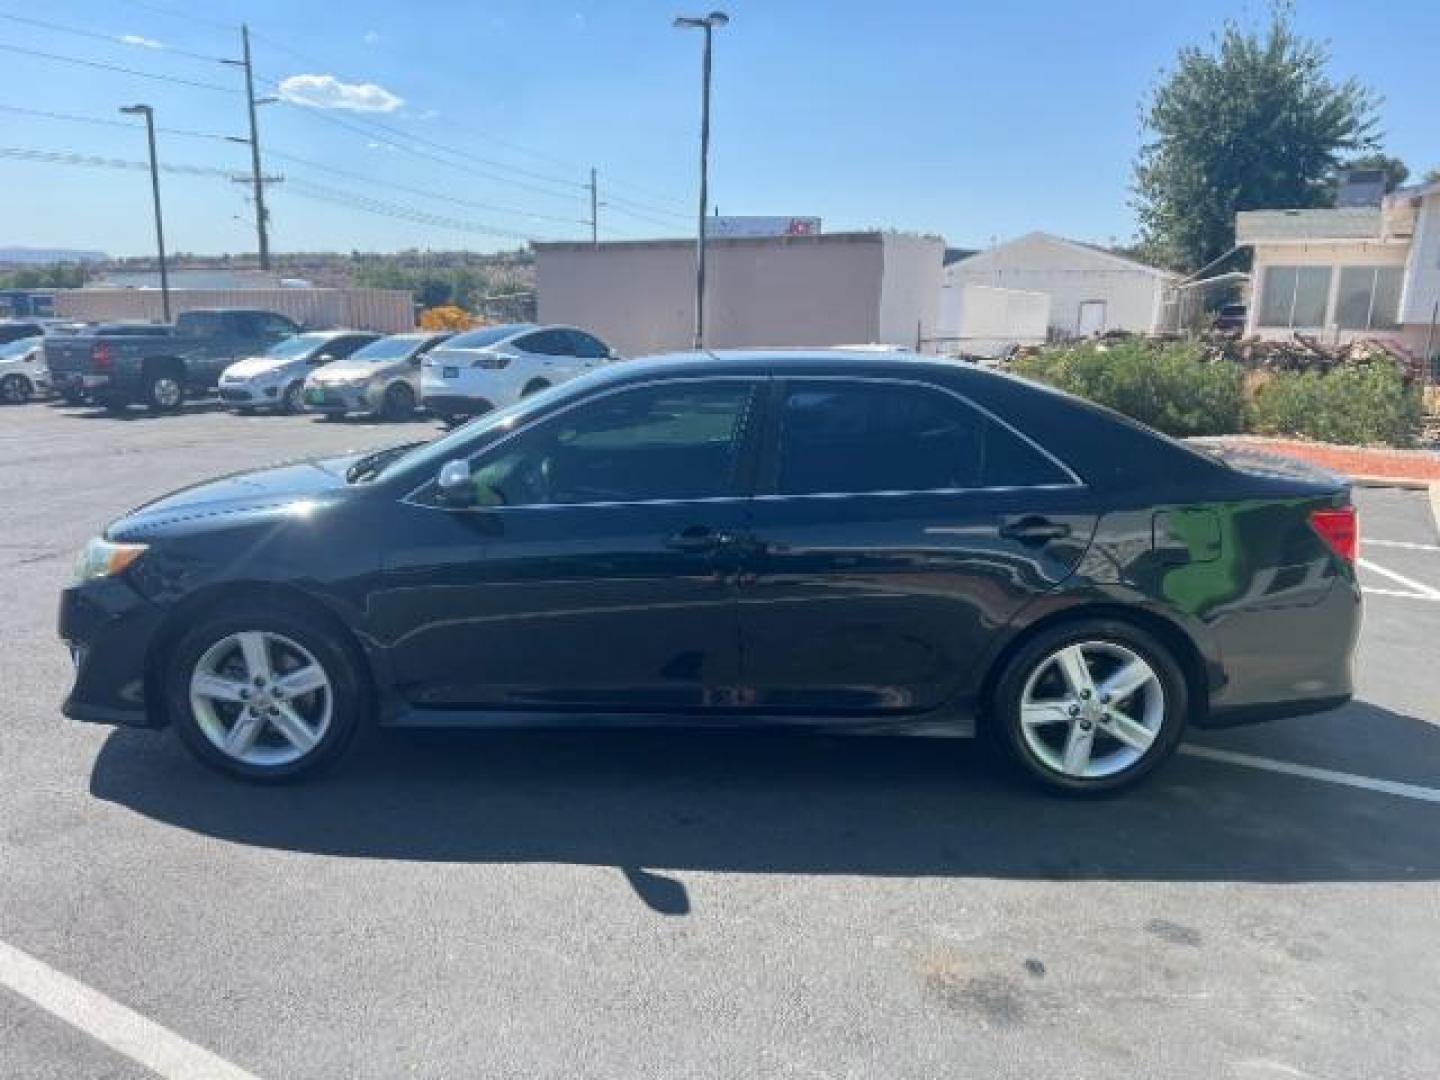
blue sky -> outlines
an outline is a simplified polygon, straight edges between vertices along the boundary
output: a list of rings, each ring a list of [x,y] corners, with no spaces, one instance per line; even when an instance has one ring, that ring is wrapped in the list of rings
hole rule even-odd
[[[587,170],[600,170],[602,236],[684,235],[693,230],[700,36],[669,27],[686,6],[640,0],[478,0],[435,2],[268,0],[76,0],[43,5],[0,0],[0,13],[86,31],[92,37],[0,18],[0,43],[238,89],[238,72],[202,57],[238,56],[240,20],[253,28],[256,71],[298,100],[364,106],[368,111],[282,102],[261,109],[262,145],[290,159],[267,158],[267,171],[288,178],[270,194],[275,249],[508,248],[519,239],[588,235]],[[1182,44],[1204,42],[1225,17],[1261,21],[1268,7],[1257,0],[1189,4],[1108,0],[1087,4],[1034,0],[871,3],[730,0],[731,26],[716,33],[712,198],[722,213],[821,215],[827,230],[874,226],[939,233],[953,244],[977,246],[1039,228],[1098,242],[1129,239],[1135,229],[1128,189],[1143,96]],[[1331,42],[1335,74],[1359,76],[1384,96],[1385,146],[1420,172],[1439,165],[1435,42],[1440,40],[1440,5],[1431,0],[1394,0],[1381,8],[1345,0],[1297,0],[1299,29]],[[0,157],[0,244],[100,248],[115,254],[146,253],[153,248],[145,174]],[[0,106],[118,119],[118,105],[150,102],[160,125],[222,135],[246,133],[243,100],[238,94],[74,66],[5,50],[0,53]],[[254,250],[246,187],[216,176],[166,175],[163,180],[170,248],[194,252]],[[140,160],[146,151],[140,131],[0,111],[0,146]],[[162,161],[245,172],[248,148],[212,139],[161,134]],[[377,204],[466,223],[403,220],[366,212]],[[294,158],[354,174],[329,175]]]

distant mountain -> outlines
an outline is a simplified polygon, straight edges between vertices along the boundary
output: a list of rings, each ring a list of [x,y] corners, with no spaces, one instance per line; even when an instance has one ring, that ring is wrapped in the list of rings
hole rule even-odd
[[[41,249],[18,247],[0,247],[0,263],[9,264],[46,264],[62,262],[102,262],[108,260],[108,255],[103,251],[71,249]]]

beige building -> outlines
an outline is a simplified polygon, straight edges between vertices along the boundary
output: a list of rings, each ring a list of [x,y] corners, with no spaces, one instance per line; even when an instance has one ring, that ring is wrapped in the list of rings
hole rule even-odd
[[[1399,343],[1418,356],[1423,354],[1440,301],[1440,186],[1440,182],[1396,190],[1375,207],[1240,212],[1236,217],[1237,245],[1253,249],[1252,294],[1246,333],[1268,339],[1286,338],[1300,332],[1328,343],[1340,343],[1360,338],[1381,338]],[[1439,329],[1432,339],[1432,351],[1440,347]]]
[[[944,244],[938,238],[882,232],[710,239],[707,258],[706,341],[707,347],[819,346],[880,343],[914,348],[933,337],[939,302]],[[648,240],[629,242],[535,244],[539,321],[584,326],[629,357],[690,348],[693,339],[695,251],[693,240]]]

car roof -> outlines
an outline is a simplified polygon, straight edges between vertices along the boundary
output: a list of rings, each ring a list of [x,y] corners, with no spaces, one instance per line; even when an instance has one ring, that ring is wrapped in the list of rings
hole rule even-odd
[[[677,373],[690,374],[702,366],[707,374],[815,374],[819,372],[880,377],[889,374],[905,376],[917,375],[927,370],[950,375],[959,373],[989,375],[977,367],[952,360],[903,351],[881,351],[838,348],[761,348],[756,349],[714,350],[669,353],[629,360],[602,369],[620,378],[641,373],[652,375]]]

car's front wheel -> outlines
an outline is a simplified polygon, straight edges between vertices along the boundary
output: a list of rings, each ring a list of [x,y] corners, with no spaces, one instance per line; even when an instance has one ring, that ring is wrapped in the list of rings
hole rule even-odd
[[[354,648],[322,620],[281,607],[244,607],[202,618],[182,636],[172,653],[165,682],[168,712],[186,746],[205,764],[236,777],[254,781],[280,781],[311,774],[339,758],[359,726],[366,707],[360,663]]]
[[[185,391],[183,379],[179,373],[165,368],[147,375],[144,383],[143,392],[146,405],[152,413],[166,413],[178,411],[184,403]]]
[[[287,386],[282,395],[279,411],[284,414],[291,415],[301,412],[303,408],[303,382],[295,381]]]
[[[1140,781],[1176,750],[1181,738],[1189,708],[1185,676],[1169,649],[1152,635],[1124,621],[1094,619],[1059,625],[1037,635],[1020,648],[1007,664],[996,685],[990,720],[1010,754],[1028,776],[1053,790],[1082,795],[1112,792]]]
[[[10,374],[0,380],[0,400],[8,404],[22,404],[28,401],[32,395],[33,389],[28,379],[18,374]]]
[[[394,421],[408,419],[414,412],[416,405],[415,394],[409,385],[403,382],[397,382],[388,387],[385,392],[380,413],[382,419]]]

